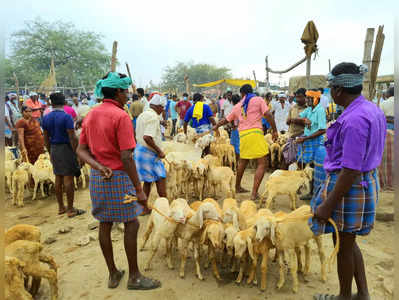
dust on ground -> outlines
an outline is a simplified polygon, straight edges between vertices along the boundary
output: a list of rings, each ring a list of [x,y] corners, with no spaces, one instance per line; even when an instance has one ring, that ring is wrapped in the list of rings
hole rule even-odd
[[[323,292],[338,293],[338,281],[335,264],[332,271],[328,274],[326,284],[320,281],[320,263],[315,245],[312,241],[311,271],[306,280],[299,273],[299,292],[293,295],[291,275],[287,272],[285,286],[280,290],[276,289],[279,272],[278,264],[269,259],[267,275],[267,288],[265,292],[261,292],[258,287],[247,285],[243,282],[239,287],[234,281],[234,277],[219,266],[223,279],[222,283],[217,282],[210,268],[206,270],[201,266],[205,280],[201,281],[196,278],[192,252],[187,261],[184,280],[180,278],[177,270],[180,263],[178,252],[174,253],[174,270],[168,270],[164,256],[164,243],[161,244],[152,262],[152,270],[142,273],[162,281],[162,288],[150,291],[130,291],[126,289],[127,281],[126,273],[118,288],[113,290],[107,289],[108,273],[98,242],[98,229],[89,230],[88,225],[96,221],[89,212],[91,208],[89,190],[80,188],[75,194],[76,207],[85,209],[88,213],[71,219],[65,216],[58,216],[55,195],[42,199],[40,192],[36,201],[31,201],[31,193],[26,193],[24,208],[12,207],[9,194],[6,195],[5,223],[6,228],[19,223],[31,224],[40,227],[43,241],[52,236],[57,241],[44,247],[44,251],[54,257],[59,267],[58,275],[59,299],[64,300],[86,299],[90,300],[111,299],[161,299],[165,300],[180,299],[200,300],[221,299],[244,299],[251,300],[266,299],[299,300],[312,299],[313,294]],[[375,227],[369,236],[356,238],[363,253],[371,298],[383,300],[392,299],[393,281],[393,257],[394,253],[393,240],[394,234],[393,223],[376,221]],[[114,241],[114,255],[117,267],[127,271],[127,262],[123,245],[123,233],[116,226],[111,235]],[[377,210],[393,211],[394,192],[381,192]],[[44,300],[50,299],[48,282],[43,280],[37,299]],[[280,195],[277,199],[276,209],[290,211],[288,197]],[[254,170],[246,170],[243,180],[243,187],[250,190],[252,186]],[[330,255],[332,248],[331,235],[324,235],[323,240],[326,254]],[[140,217],[139,244],[141,246],[141,240],[148,216]],[[140,269],[142,270],[149,253],[148,251],[138,252]],[[85,246],[77,246],[76,242],[87,235],[95,239]],[[249,199],[250,194],[238,194],[236,198],[240,201]],[[59,234],[59,230],[70,226],[74,228],[69,233]],[[156,192],[154,187],[149,201],[156,197]],[[265,175],[259,192],[264,192]],[[223,199],[220,194],[218,199],[221,204]],[[296,206],[309,203],[301,201]],[[258,284],[261,276],[258,271]],[[356,292],[355,282],[352,291]],[[273,249],[269,256],[275,255]],[[201,254],[201,261],[205,255]]]

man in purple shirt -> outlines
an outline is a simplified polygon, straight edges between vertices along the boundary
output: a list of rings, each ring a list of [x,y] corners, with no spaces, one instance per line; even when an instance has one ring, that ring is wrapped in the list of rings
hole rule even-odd
[[[340,243],[337,264],[338,274],[340,285],[340,292],[338,296],[323,294],[318,294],[313,297],[317,300],[345,300],[354,299],[361,300],[370,299],[362,254],[356,242],[356,235],[368,235],[373,228],[379,189],[377,169],[382,160],[386,131],[386,123],[384,113],[372,102],[367,100],[361,95],[363,75],[367,70],[367,66],[357,66],[352,63],[341,63],[334,68],[327,78],[331,91],[331,95],[335,103],[344,107],[344,110],[340,116],[327,130],[327,140],[325,144],[327,154],[324,163],[324,168],[328,174],[325,182],[319,186],[311,202],[314,217],[311,221],[311,228],[315,234],[334,232],[332,228],[327,222],[328,218],[332,218],[337,224]],[[354,297],[351,290],[353,278],[356,282],[358,292]],[[335,245],[336,238],[334,233],[333,240]]]

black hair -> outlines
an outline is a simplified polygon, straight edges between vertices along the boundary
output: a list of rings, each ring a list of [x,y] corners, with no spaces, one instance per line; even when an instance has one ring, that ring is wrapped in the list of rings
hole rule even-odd
[[[50,98],[52,106],[60,106],[65,105],[65,95],[62,93],[52,93],[51,95],[50,93]]]
[[[359,66],[355,65],[357,64],[344,62],[335,66],[331,71],[332,75],[336,76],[342,74],[360,74]],[[358,85],[350,88],[342,87],[343,91],[349,94],[356,95],[361,93],[363,87],[362,85]]]
[[[295,95],[301,95],[306,96],[306,89],[304,88],[299,88],[295,93]]]
[[[187,93],[183,93],[183,97],[188,97],[188,94]]]
[[[173,100],[173,98],[177,98],[177,95],[173,95],[172,98]]]
[[[29,109],[31,108],[25,105],[23,105],[21,109],[21,112],[23,112],[27,110],[28,109]]]
[[[199,93],[195,93],[193,96],[193,101],[195,102],[199,101],[204,97]]]
[[[114,99],[118,90],[118,88],[101,87],[103,88],[101,90],[104,96],[104,98],[110,99]],[[123,78],[128,77],[124,74],[118,73],[118,74],[120,78]],[[101,79],[106,79],[108,77],[109,73],[108,73]]]
[[[143,96],[144,96],[144,89],[142,88],[137,88],[136,90],[138,95]]]
[[[137,94],[133,94],[132,97],[133,102],[134,101],[138,100],[138,95]]]
[[[232,91],[228,91],[227,90],[226,95],[228,94],[232,94]]]
[[[391,87],[387,90],[386,95],[387,93],[387,97],[393,97],[394,95],[394,87]]]
[[[254,93],[253,92],[252,86],[248,84],[244,84],[240,89],[240,93],[242,93],[246,95],[250,93]]]
[[[324,88],[320,88],[318,89],[321,93],[322,95],[324,92]]]
[[[268,98],[273,95],[272,94],[271,92],[267,92],[265,96],[267,98]]]
[[[235,106],[241,99],[241,98],[238,94],[234,94],[233,96],[232,94],[232,102]]]

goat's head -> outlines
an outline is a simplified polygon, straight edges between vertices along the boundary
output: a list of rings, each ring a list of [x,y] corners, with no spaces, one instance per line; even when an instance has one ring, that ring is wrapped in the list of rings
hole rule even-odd
[[[256,241],[261,242],[265,238],[270,238],[272,244],[275,244],[275,222],[265,217],[260,217],[257,221],[255,227],[254,225],[254,229],[256,232],[256,236],[255,234]]]
[[[183,224],[185,224],[186,220],[186,216],[184,212],[184,208],[182,207],[176,207],[178,208],[171,209],[169,214],[169,218],[170,217],[177,222]]]
[[[217,222],[213,223],[213,222],[209,224],[208,224],[204,230],[201,240],[202,243],[204,243],[206,238],[208,238],[214,248],[217,249],[221,250],[223,247],[223,242],[225,235],[224,228],[222,224],[223,223]]]
[[[234,243],[233,243],[235,235],[238,233],[239,229],[233,225],[230,225],[225,228],[225,236],[224,243],[226,247],[228,255],[233,257]]]

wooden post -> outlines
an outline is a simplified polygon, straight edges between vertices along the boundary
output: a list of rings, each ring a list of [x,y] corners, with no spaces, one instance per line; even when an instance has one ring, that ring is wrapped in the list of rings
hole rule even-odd
[[[255,82],[255,90],[258,86],[256,77],[255,70],[253,70],[253,74]]]
[[[370,100],[373,100],[371,99],[370,98],[370,81],[371,61],[371,53],[374,37],[374,28],[368,28],[366,33],[366,37],[365,41],[363,59],[363,64],[367,65],[369,72],[366,73],[364,77],[363,86],[363,93],[364,97]]]
[[[311,55],[309,55],[306,59],[306,79],[307,89],[308,89],[312,88],[310,86],[310,81],[311,65]]]
[[[328,59],[329,71],[330,73],[331,71],[331,63],[330,59]]]
[[[268,58],[268,57],[267,55],[265,59],[266,69],[266,92],[269,92],[270,90],[269,74]]]
[[[134,83],[133,82],[132,75],[131,77],[130,69],[128,63],[126,63],[126,67],[127,69],[128,75],[132,80],[132,85],[133,93],[136,94],[136,87]]]
[[[385,36],[383,33],[383,26],[379,26],[374,48],[374,51],[372,61],[372,66],[369,70],[370,75],[369,76],[370,81],[369,86],[369,94],[370,100],[374,99],[374,98],[376,91],[375,85],[376,85],[377,76],[380,62],[381,54],[384,42]]]
[[[117,58],[116,60],[117,48],[117,41],[114,41],[113,46],[112,52],[111,65],[111,72],[115,72],[116,68],[116,64]]]
[[[184,79],[186,87],[186,93],[189,95],[191,95],[191,88],[189,78],[187,74],[185,74]]]

